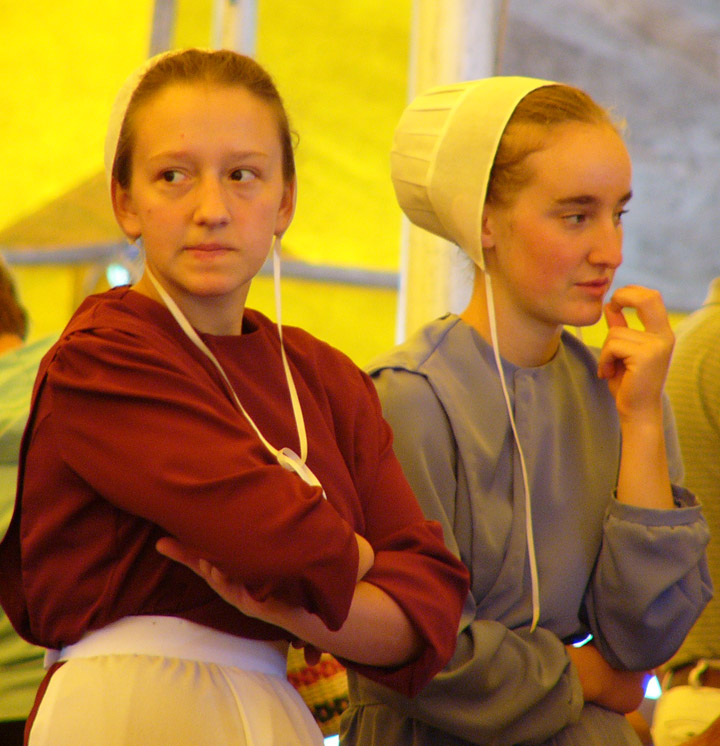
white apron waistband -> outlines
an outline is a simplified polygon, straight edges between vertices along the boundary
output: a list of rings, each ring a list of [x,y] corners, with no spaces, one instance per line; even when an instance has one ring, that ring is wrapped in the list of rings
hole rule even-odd
[[[199,624],[175,617],[149,615],[125,617],[101,629],[89,632],[78,641],[59,650],[47,650],[45,657],[45,667],[49,668],[54,662],[105,655],[150,655],[213,663],[286,678],[286,657],[270,642],[248,639],[221,632]]]

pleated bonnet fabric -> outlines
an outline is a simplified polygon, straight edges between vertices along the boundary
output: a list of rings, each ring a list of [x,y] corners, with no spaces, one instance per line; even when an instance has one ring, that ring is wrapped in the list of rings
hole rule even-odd
[[[412,223],[460,246],[479,267],[484,267],[481,239],[482,213],[490,174],[500,140],[507,124],[518,103],[531,91],[555,82],[521,76],[499,76],[433,88],[418,97],[406,108],[396,128],[391,153],[391,176],[399,205]]]

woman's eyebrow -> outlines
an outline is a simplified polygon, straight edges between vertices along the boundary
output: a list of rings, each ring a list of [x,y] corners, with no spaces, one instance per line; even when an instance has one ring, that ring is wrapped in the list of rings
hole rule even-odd
[[[589,194],[582,194],[556,199],[555,203],[560,206],[573,205],[589,205],[597,203],[601,201],[596,196]],[[618,204],[626,204],[632,197],[632,190],[630,190],[618,200]]]

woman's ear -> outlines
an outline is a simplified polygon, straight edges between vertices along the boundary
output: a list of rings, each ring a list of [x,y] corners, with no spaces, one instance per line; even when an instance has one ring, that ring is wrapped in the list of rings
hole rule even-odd
[[[117,180],[113,179],[111,185],[111,196],[114,213],[117,221],[126,236],[133,241],[140,237],[142,232],[139,218],[134,205],[130,191],[121,186]]]
[[[495,233],[495,212],[492,207],[486,204],[483,209],[481,229],[481,239],[483,249],[490,249],[494,248],[496,240]]]
[[[291,181],[285,183],[282,197],[278,212],[275,229],[275,235],[282,236],[289,226],[293,218],[295,210],[297,195],[297,182],[294,176]]]

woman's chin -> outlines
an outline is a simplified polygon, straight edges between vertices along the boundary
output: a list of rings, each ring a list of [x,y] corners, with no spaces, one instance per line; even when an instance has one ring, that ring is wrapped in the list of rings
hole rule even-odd
[[[569,313],[565,325],[575,327],[587,327],[595,325],[602,317],[602,303],[598,303],[596,307],[588,307],[576,310],[572,313]]]

